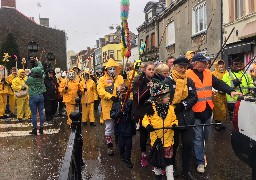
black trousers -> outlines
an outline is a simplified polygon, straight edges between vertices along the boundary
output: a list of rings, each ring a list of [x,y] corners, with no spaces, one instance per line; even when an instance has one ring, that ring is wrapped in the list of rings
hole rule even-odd
[[[58,112],[59,110],[58,114],[62,114],[63,108],[64,110],[64,106],[65,104],[61,101],[63,101],[63,97],[61,97],[58,101],[59,107]]]
[[[148,133],[149,134],[146,129],[145,127],[141,126],[140,127],[140,144],[141,152],[146,152],[146,145],[148,137]]]
[[[173,158],[174,168],[176,164],[175,162],[176,158],[176,154],[178,146],[179,146],[179,140],[181,135],[182,151],[182,162],[183,172],[189,172],[190,170],[190,165],[192,157],[192,153],[193,141],[194,133],[193,128],[187,128],[189,129],[179,130],[175,130],[174,133],[174,139],[173,154]]]
[[[58,106],[58,102],[56,98],[56,100],[50,100],[46,98],[44,98],[44,102],[45,112],[46,120],[48,121],[52,120],[54,115],[57,111]]]
[[[234,112],[235,104],[236,103],[227,103],[228,112],[230,121],[233,121]]]
[[[119,138],[119,146],[120,156],[126,158],[124,159],[129,160],[131,159],[132,143],[132,136],[121,136],[117,137]]]

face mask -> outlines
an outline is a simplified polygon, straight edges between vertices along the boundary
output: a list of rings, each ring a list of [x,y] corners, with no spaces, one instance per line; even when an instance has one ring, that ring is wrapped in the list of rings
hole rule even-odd
[[[68,77],[70,80],[74,80],[75,76],[75,73],[74,72],[70,72],[68,75]]]
[[[110,77],[115,77],[116,73],[116,67],[109,67],[108,69],[107,67],[107,72]]]

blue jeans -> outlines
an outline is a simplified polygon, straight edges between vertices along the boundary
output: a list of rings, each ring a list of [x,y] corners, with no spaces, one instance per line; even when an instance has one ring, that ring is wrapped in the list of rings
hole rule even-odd
[[[193,141],[194,151],[196,158],[197,163],[198,165],[203,164],[204,166],[204,153],[205,155],[204,147],[205,147],[204,143],[206,144],[208,140],[209,135],[211,127],[212,126],[197,126],[193,128],[194,130],[194,137]],[[195,119],[195,124],[200,124],[204,123],[201,119]],[[205,125],[206,124],[210,124],[211,122],[211,118],[210,118],[205,121]]]
[[[32,120],[33,128],[37,128],[37,111],[39,112],[40,120],[40,127],[43,127],[44,121],[44,111],[43,113],[44,107],[44,99],[43,94],[39,94],[41,95],[34,95],[29,97],[29,102],[30,108],[32,115]]]

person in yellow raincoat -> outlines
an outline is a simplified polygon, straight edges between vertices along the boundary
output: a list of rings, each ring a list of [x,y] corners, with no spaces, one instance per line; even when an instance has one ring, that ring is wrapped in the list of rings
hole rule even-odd
[[[91,127],[92,126],[96,126],[95,123],[94,103],[94,101],[98,100],[98,98],[96,86],[95,82],[91,79],[90,78],[90,74],[88,70],[87,69],[84,73],[84,77],[81,82],[81,85],[83,89],[82,92],[82,97],[81,101],[82,105],[82,121],[83,125],[87,125],[88,118],[89,118]]]
[[[12,84],[12,86],[11,86],[15,94],[15,92],[17,92],[15,95],[17,106],[17,117],[19,121],[19,122],[23,122],[23,117],[25,113],[25,119],[30,119],[31,112],[29,108],[29,98],[28,94],[24,93],[23,95],[18,95],[18,93],[20,93],[24,91],[27,92],[28,87],[25,83],[25,82],[27,79],[26,75],[25,77],[25,71],[22,69],[20,69],[19,68],[17,77],[13,79]]]
[[[72,69],[75,73],[76,81],[78,81],[80,83],[81,82],[83,78],[82,79],[81,69],[75,66],[75,67],[72,68]]]
[[[213,89],[213,101],[214,105],[213,114],[213,121],[214,119],[216,123],[226,122],[227,118],[228,118],[227,103],[226,94],[223,92]],[[218,61],[214,63],[215,69],[212,73],[215,77],[221,80],[222,80],[223,76],[227,71],[225,66],[225,62],[222,60],[218,60]],[[225,126],[221,125],[216,125],[215,128],[218,131],[222,129],[225,129]]]
[[[6,66],[0,65],[0,104],[1,102],[0,111],[0,119],[2,119],[6,117],[5,113],[7,101],[8,85],[6,81],[7,73],[7,71],[5,67]]]
[[[63,95],[63,102],[64,102],[66,106],[67,116],[68,117],[67,121],[67,125],[69,125],[70,126],[72,122],[69,116],[70,113],[76,109],[76,104],[75,100],[81,92],[82,90],[82,88],[79,82],[76,80],[75,73],[72,69],[68,74],[66,79],[62,81],[61,81],[58,91],[59,89],[60,94]]]
[[[57,94],[58,102],[58,116],[66,116],[63,112],[63,111],[65,104],[63,103],[63,99],[62,94],[61,96],[58,90]],[[61,69],[59,68],[55,68],[55,76],[57,80],[58,86],[60,85],[60,84],[64,79],[61,74]]]
[[[13,67],[11,70],[11,74],[6,78],[6,81],[9,85],[8,89],[9,87],[8,94],[9,98],[10,114],[12,116],[14,115],[15,107],[15,102],[16,102],[13,90],[11,88],[12,83],[13,79],[17,77],[17,71],[16,67]]]
[[[98,94],[101,99],[102,103],[102,116],[105,123],[105,134],[108,148],[107,153],[109,155],[113,155],[114,153],[113,149],[112,136],[114,132],[114,120],[110,118],[110,112],[112,105],[113,102],[117,102],[118,100],[116,93],[117,93],[117,87],[121,86],[124,82],[123,78],[120,74],[120,68],[118,64],[111,58],[110,58],[108,62],[106,64],[106,68],[105,75],[100,78],[99,81],[97,88]]]
[[[160,82],[154,82],[149,86],[151,86],[150,90],[151,94],[151,103],[149,103],[146,106],[147,111],[142,121],[142,126],[144,126],[149,133],[150,131],[150,144],[152,148],[156,140],[160,138],[163,145],[164,151],[163,157],[166,163],[166,167],[165,168],[167,179],[174,179],[173,174],[173,155],[174,135],[174,131],[171,129],[162,129],[165,127],[174,127],[178,125],[178,121],[175,114],[174,110],[174,106],[170,105],[170,89],[168,84],[163,84]],[[162,179],[162,170],[158,167],[154,167],[154,172],[156,176],[156,179]],[[155,128],[161,128],[157,130]]]

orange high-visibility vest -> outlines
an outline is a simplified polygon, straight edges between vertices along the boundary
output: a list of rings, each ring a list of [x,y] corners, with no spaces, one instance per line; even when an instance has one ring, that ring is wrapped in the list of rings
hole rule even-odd
[[[208,103],[212,110],[214,106],[212,99],[212,74],[210,70],[209,69],[205,69],[203,72],[203,84],[202,82],[199,78],[194,72],[193,70],[189,69],[186,73],[187,77],[191,78],[195,84],[196,89],[197,93],[198,99],[197,103],[193,106],[192,110],[195,112],[203,112],[206,108],[206,103]]]

